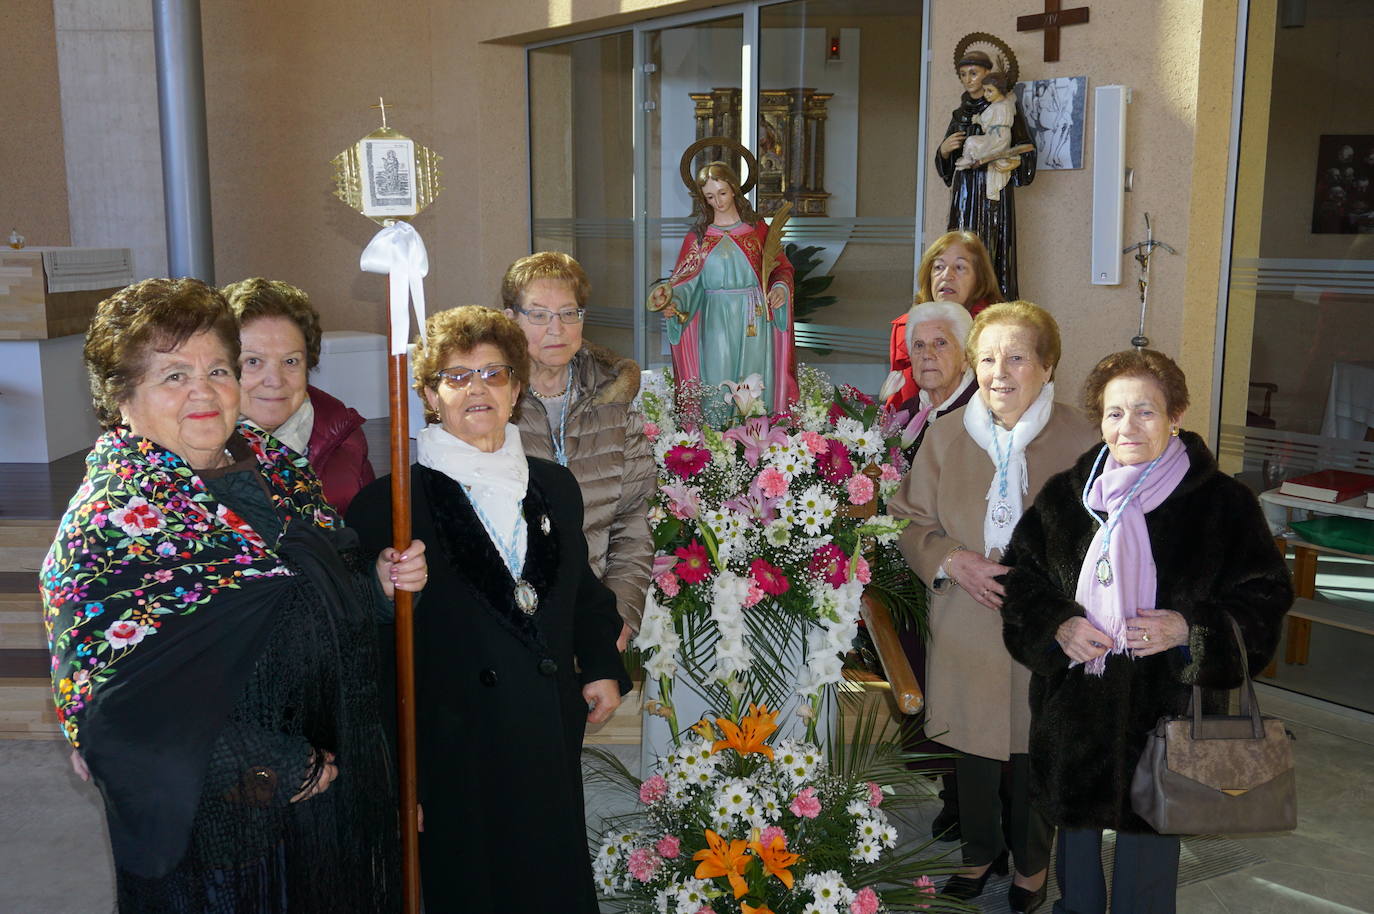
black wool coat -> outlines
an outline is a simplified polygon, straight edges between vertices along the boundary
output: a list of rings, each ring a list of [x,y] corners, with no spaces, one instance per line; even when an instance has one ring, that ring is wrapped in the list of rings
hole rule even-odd
[[[1016,528],[1004,563],[1013,568],[1005,577],[1004,640],[1012,656],[1032,670],[1030,758],[1033,799],[1056,826],[1151,833],[1152,829],[1130,809],[1129,787],[1147,736],[1161,716],[1185,713],[1194,683],[1202,687],[1206,713],[1225,713],[1229,690],[1242,683],[1241,657],[1225,614],[1233,615],[1243,632],[1252,676],[1266,665],[1279,641],[1282,619],[1294,600],[1290,577],[1253,493],[1220,471],[1202,439],[1190,432],[1182,432],[1191,467],[1173,493],[1145,517],[1157,572],[1157,607],[1178,612],[1190,623],[1190,644],[1140,659],[1109,654],[1103,677],[1086,675],[1083,666],[1072,667],[1054,637],[1061,623],[1085,611],[1075,600],[1079,571],[1097,527],[1082,503],[1082,493],[1099,451],[1096,446],[1079,458],[1074,467],[1050,479]]]
[[[421,839],[422,884],[426,909],[437,914],[540,914],[553,910],[589,914],[597,911],[584,816],[580,755],[588,710],[580,692],[583,684],[600,679],[617,679],[623,693],[631,688],[615,645],[621,626],[614,595],[589,569],[580,490],[569,470],[549,461],[529,457],[530,477],[524,508],[529,534],[524,576],[540,594],[537,613],[527,617],[514,603],[511,577],[460,485],[445,475],[417,464],[412,467],[413,536],[426,544],[429,579],[415,610],[419,798],[426,818]],[[359,533],[367,555],[374,555],[391,542],[390,476],[365,487],[351,505],[347,520]]]

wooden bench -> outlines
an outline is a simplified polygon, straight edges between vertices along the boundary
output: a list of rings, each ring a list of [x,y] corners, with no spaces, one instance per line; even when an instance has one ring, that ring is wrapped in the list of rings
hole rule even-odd
[[[1374,635],[1374,611],[1355,608],[1306,597],[1298,597],[1288,613],[1288,642],[1285,654],[1285,663],[1305,665],[1308,659],[1311,625],[1317,623],[1367,635]]]

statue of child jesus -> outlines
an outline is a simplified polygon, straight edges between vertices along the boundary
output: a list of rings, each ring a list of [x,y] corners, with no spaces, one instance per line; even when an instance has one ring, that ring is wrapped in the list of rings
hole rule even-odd
[[[980,167],[980,163],[987,163],[986,195],[988,200],[998,201],[1003,187],[1007,184],[1010,173],[1019,163],[1019,158],[1004,156],[1011,146],[1011,133],[1016,114],[1016,101],[1008,86],[1006,76],[998,71],[986,75],[982,81],[984,96],[991,104],[974,116],[973,121],[982,128],[982,134],[969,136],[964,142],[955,165],[956,170]]]

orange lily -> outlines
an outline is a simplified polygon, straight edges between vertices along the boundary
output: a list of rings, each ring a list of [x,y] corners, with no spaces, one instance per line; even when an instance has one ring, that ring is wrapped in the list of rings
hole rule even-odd
[[[743,875],[743,871],[748,865],[747,841],[742,839],[730,841],[723,839],[712,830],[706,828],[705,835],[709,847],[695,853],[692,859],[700,862],[694,874],[697,879],[708,879],[723,876],[727,877],[736,898],[740,898],[748,892],[748,885]]]
[[[800,856],[786,850],[784,837],[776,834],[767,848],[762,845],[756,833],[754,840],[747,845],[758,857],[766,874],[777,877],[790,890],[793,886],[794,878],[789,868],[800,860]]]
[[[745,902],[741,902],[741,907],[743,914],[776,914],[765,904],[758,907],[754,907]]]
[[[750,714],[745,716],[739,725],[725,718],[717,718],[716,724],[726,737],[713,743],[712,754],[727,748],[733,748],[741,755],[756,753],[764,755],[772,761],[774,755],[773,748],[765,743],[767,739],[778,727],[775,722],[778,711],[769,712],[766,706],[750,705]]]

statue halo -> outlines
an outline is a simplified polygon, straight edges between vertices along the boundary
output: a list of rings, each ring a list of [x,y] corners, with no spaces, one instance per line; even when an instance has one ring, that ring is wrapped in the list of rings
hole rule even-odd
[[[756,157],[750,150],[738,141],[727,137],[714,136],[698,139],[685,150],[680,161],[680,175],[690,194],[694,196],[700,193],[700,188],[697,186],[691,163],[695,156],[704,149],[715,146],[726,146],[739,153],[748,165],[748,178],[741,180],[740,193],[745,196],[755,186],[758,170]]]
[[[999,69],[1007,75],[1009,83],[1008,91],[1012,91],[1019,80],[1019,64],[1014,53],[1006,42],[994,35],[984,32],[974,32],[966,35],[956,44],[953,57],[953,63],[956,71],[960,61],[968,50],[975,49],[985,51],[995,64],[994,69]]]

